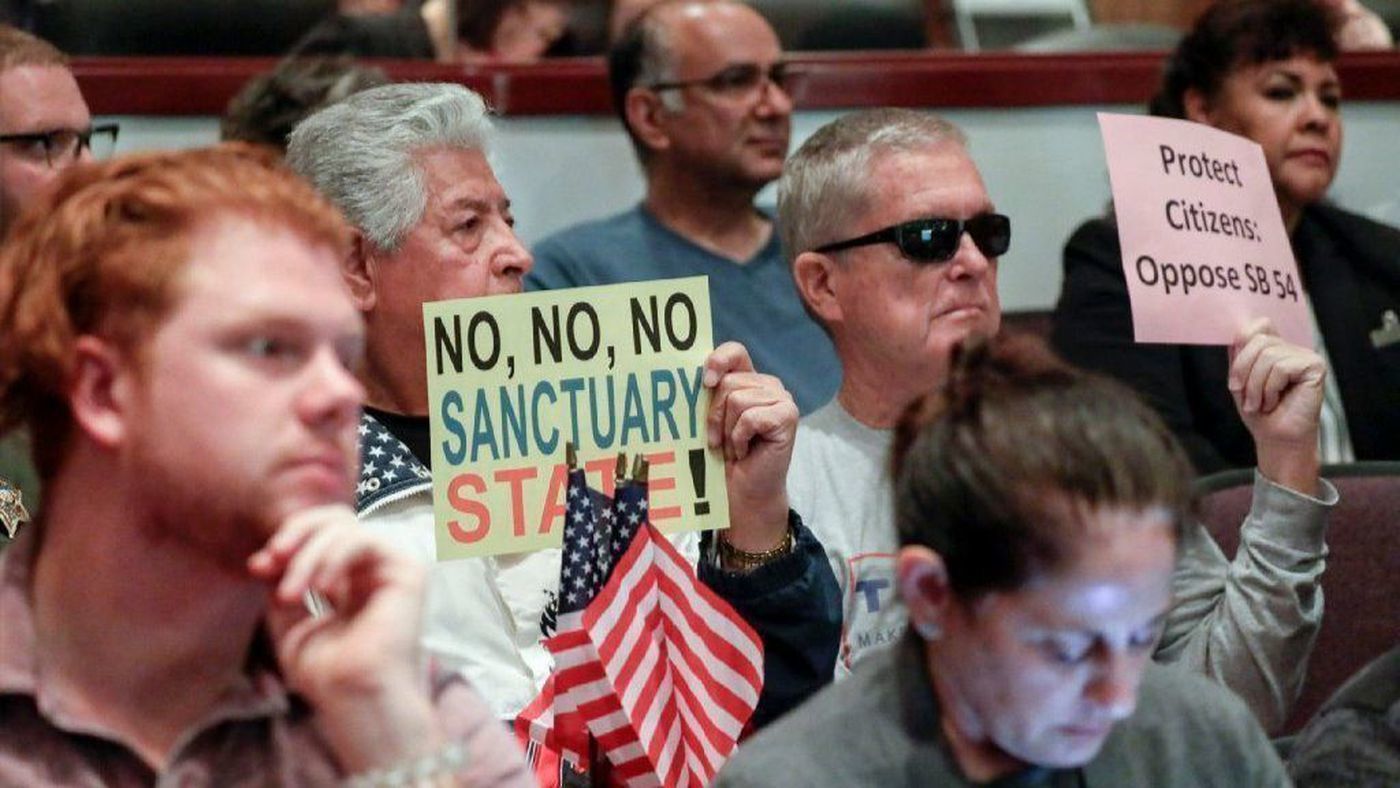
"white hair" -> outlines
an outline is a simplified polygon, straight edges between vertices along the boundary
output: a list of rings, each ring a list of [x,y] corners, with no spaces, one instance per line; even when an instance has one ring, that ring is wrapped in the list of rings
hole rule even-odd
[[[387,85],[359,92],[304,119],[288,138],[287,163],[341,209],[348,219],[378,248],[389,253],[397,249],[405,234],[423,218],[427,200],[423,174],[416,158],[425,149],[443,146],[486,152],[492,125],[486,104],[480,95],[459,85],[446,83],[408,83]]]

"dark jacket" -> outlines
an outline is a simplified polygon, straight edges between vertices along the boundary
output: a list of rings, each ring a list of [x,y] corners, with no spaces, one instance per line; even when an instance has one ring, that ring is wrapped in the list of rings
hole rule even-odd
[[[1253,441],[1237,413],[1226,385],[1228,361],[1225,347],[1134,343],[1132,321],[1116,226],[1109,217],[1087,221],[1072,236],[1064,249],[1064,283],[1054,315],[1052,343],[1067,360],[1083,367],[1111,374],[1135,388],[1155,407],[1182,442],[1200,474],[1256,464]],[[1377,348],[1370,337],[1388,310],[1400,315],[1400,231],[1329,205],[1314,205],[1305,211],[1292,239],[1302,281],[1310,299],[1339,388],[1357,460],[1400,459],[1400,342]]]

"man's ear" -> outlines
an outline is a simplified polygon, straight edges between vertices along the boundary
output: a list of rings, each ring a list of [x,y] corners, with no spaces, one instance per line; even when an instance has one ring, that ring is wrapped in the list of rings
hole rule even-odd
[[[937,640],[943,633],[949,610],[954,601],[944,561],[939,553],[925,546],[909,546],[901,549],[896,560],[896,575],[899,592],[907,607],[911,627],[926,641]]]
[[[75,341],[75,362],[68,390],[69,405],[75,424],[90,440],[107,449],[115,449],[123,443],[130,420],[137,371],[124,354],[107,341],[85,334]]]
[[[823,324],[830,326],[842,318],[842,305],[837,295],[839,283],[836,281],[840,274],[836,261],[826,254],[810,251],[799,254],[793,261],[792,270],[796,288],[811,312],[817,316]]]
[[[1188,88],[1183,95],[1183,103],[1186,119],[1196,122],[1212,125],[1212,116],[1211,103],[1201,91],[1195,88]]]
[[[654,151],[664,150],[670,147],[671,141],[663,120],[668,111],[662,102],[660,95],[650,90],[634,87],[627,92],[624,99],[624,108],[628,126],[645,148]]]
[[[370,312],[375,305],[378,274],[378,264],[377,251],[373,243],[366,237],[362,231],[357,228],[353,230],[352,243],[342,262],[342,275],[350,291],[355,306],[362,312]]]

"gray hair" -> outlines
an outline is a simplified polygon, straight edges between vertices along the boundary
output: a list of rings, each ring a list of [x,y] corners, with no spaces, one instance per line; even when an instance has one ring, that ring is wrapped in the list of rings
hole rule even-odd
[[[357,93],[312,115],[296,126],[289,137],[287,163],[340,208],[345,215],[379,250],[396,251],[406,233],[422,219],[427,201],[424,178],[415,156],[424,149],[443,146],[486,152],[491,130],[489,111],[481,96],[459,85],[444,83],[409,83],[387,85]]]
[[[966,135],[952,123],[933,114],[906,109],[886,108],[861,111],[845,115],[820,128],[786,161],[778,187],[778,225],[789,262],[799,254],[837,240],[869,208],[868,173],[876,156],[921,150],[937,145],[966,146]]]
[[[640,19],[638,27],[641,40],[641,49],[638,64],[638,72],[634,85],[648,85],[674,81],[676,77],[676,58],[672,32],[662,20],[663,14],[653,13],[654,7]],[[684,93],[678,89],[659,93],[663,108],[672,113],[678,113],[684,110]]]

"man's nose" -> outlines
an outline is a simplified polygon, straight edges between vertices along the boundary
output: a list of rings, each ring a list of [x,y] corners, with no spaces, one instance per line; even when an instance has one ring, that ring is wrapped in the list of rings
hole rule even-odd
[[[948,265],[948,275],[955,279],[969,278],[985,276],[990,270],[992,265],[991,261],[974,242],[970,234],[964,231],[959,240],[959,246],[954,256]]]
[[[330,424],[332,428],[355,422],[358,418],[359,410],[365,398],[365,390],[360,382],[332,348],[326,347],[317,351],[309,366],[307,386],[300,403],[304,420],[313,425]]]
[[[771,116],[790,116],[794,108],[794,103],[791,93],[778,82],[765,75],[759,89],[760,93],[756,110],[761,114]]]
[[[500,244],[492,253],[492,272],[494,276],[521,278],[533,268],[533,257],[509,225],[502,223]]]

